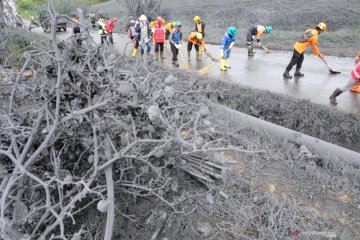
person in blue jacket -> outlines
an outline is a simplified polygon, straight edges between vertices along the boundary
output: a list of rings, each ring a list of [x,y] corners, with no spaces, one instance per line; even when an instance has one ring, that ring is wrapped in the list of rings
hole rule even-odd
[[[178,59],[177,57],[179,53],[179,49],[181,49],[182,37],[182,33],[181,29],[182,25],[181,22],[176,22],[174,23],[175,29],[172,30],[170,34],[169,39],[171,47],[171,50],[173,54],[172,60],[172,64],[176,66],[179,66]]]
[[[225,33],[221,43],[221,51],[220,55],[221,63],[221,69],[222,71],[226,71],[231,67],[229,64],[229,60],[231,52],[231,50],[234,45],[236,41],[236,37],[237,31],[236,27],[231,26],[230,28],[229,26],[227,33]]]
[[[135,29],[136,37],[135,36],[136,43],[133,52],[133,56],[135,57],[136,56],[138,47],[140,46],[141,50],[141,54],[142,58],[144,58],[145,48],[146,46],[146,53],[148,57],[150,57],[151,47],[151,36],[152,34],[147,21],[147,17],[145,15],[141,15],[135,25]]]

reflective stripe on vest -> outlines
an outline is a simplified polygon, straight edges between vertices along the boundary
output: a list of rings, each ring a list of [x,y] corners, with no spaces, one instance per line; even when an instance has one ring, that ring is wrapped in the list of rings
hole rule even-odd
[[[165,28],[162,24],[162,26],[157,25],[155,26],[154,27],[154,38],[155,42],[164,42],[165,40]]]
[[[308,41],[311,37],[316,36],[311,32],[314,30],[307,30],[301,37],[298,41],[300,43],[304,43]]]
[[[360,65],[358,65],[352,72],[353,77],[357,78],[354,80],[360,80]]]

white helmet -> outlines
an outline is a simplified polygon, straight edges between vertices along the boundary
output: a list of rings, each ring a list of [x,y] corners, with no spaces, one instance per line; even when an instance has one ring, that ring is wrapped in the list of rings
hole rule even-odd
[[[141,15],[139,19],[141,21],[147,21],[147,17],[145,15]]]

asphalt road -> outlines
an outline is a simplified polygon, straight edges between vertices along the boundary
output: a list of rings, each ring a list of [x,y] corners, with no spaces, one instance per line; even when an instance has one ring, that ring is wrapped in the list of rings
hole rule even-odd
[[[360,113],[360,94],[349,92],[344,93],[338,97],[338,106],[331,106],[329,102],[329,97],[336,87],[345,85],[350,77],[350,72],[354,66],[353,59],[349,58],[341,58],[330,56],[325,57],[329,64],[334,70],[343,72],[337,75],[331,75],[323,62],[318,58],[310,54],[306,55],[302,70],[306,77],[296,79],[286,80],[282,77],[285,68],[290,60],[292,53],[276,51],[266,54],[261,50],[257,48],[255,57],[248,59],[247,52],[244,48],[233,48],[230,62],[232,67],[229,71],[225,72],[220,71],[219,62],[209,71],[208,76],[215,77],[221,81],[225,81],[245,86],[266,90],[291,96],[300,99],[310,99],[312,102],[325,105],[345,112]],[[203,54],[203,61],[199,62],[195,61],[195,52],[193,49],[189,71],[196,72],[212,61]],[[125,44],[128,40],[125,35],[116,33],[114,36],[115,43],[114,48],[120,51],[124,51]],[[71,36],[72,30],[70,27],[67,32],[60,32],[56,35],[63,40]],[[171,52],[168,46],[165,51],[167,58],[163,62],[174,68],[171,64]],[[215,55],[219,55],[219,46],[213,45],[207,45],[207,49]],[[95,42],[99,43],[100,41],[97,31],[92,31],[91,35],[94,37]],[[185,58],[187,58],[186,48],[186,44],[183,44],[182,51]],[[41,29],[35,29],[32,31],[47,35],[47,33],[43,33]],[[126,53],[130,55],[132,50],[130,46],[128,46]]]

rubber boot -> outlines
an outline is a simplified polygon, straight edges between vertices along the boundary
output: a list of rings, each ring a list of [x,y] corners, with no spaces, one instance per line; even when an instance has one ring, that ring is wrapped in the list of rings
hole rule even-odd
[[[167,40],[165,40],[164,43],[164,48],[166,48],[167,44]]]
[[[253,55],[254,57],[253,47],[252,46],[248,46],[248,56],[252,57]]]
[[[166,57],[164,57],[164,52],[160,52],[160,59],[166,59]]]
[[[300,72],[300,68],[296,68],[296,70],[294,74],[294,76],[299,77],[304,77],[304,74]]]
[[[202,47],[199,47],[199,55],[202,55],[203,49]]]
[[[155,52],[155,60],[158,61],[159,61],[159,52]]]
[[[190,63],[191,59],[191,53],[192,52],[188,51],[188,60]]]
[[[179,64],[177,59],[175,62],[175,66],[178,67],[179,67]]]
[[[284,78],[290,79],[293,77],[290,75],[290,71],[289,70],[285,70],[284,74],[283,75]]]
[[[225,63],[224,67],[227,68],[231,68],[231,67],[229,63],[229,58],[227,59],[225,59]]]
[[[132,56],[135,57],[137,53],[137,49],[134,48],[133,51]]]
[[[203,61],[201,60],[201,56],[200,52],[197,52],[196,57],[197,62],[198,61]]]
[[[331,104],[336,105],[337,105],[336,97],[343,93],[343,92],[340,88],[336,88],[332,95],[329,97],[330,101]]]
[[[227,71],[227,68],[225,67],[226,61],[227,60],[221,59],[221,66],[220,70],[223,71]]]

